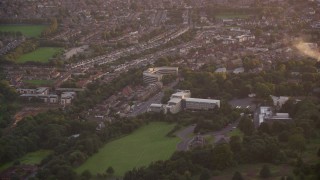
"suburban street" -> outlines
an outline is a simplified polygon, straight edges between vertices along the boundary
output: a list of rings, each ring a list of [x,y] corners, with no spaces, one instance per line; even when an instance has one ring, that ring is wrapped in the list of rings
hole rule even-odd
[[[146,101],[141,103],[136,106],[132,112],[127,115],[130,117],[137,116],[137,115],[147,112],[147,111],[149,107],[152,103],[161,103],[161,100],[164,94],[162,91],[158,93]]]
[[[163,91],[160,91],[152,97],[150,98],[146,101],[139,104],[135,107],[133,111],[128,114],[128,117],[133,117],[143,113],[147,112],[148,109],[151,104],[156,103],[161,103],[161,101],[164,95]],[[164,87],[164,89],[168,88],[172,88],[178,84],[179,80],[177,80]]]

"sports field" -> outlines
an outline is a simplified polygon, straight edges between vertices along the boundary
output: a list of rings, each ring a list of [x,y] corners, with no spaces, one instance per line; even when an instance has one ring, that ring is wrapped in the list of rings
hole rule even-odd
[[[31,165],[40,164],[42,160],[50,154],[53,152],[49,150],[40,150],[35,152],[27,153],[26,155],[19,159],[17,160],[22,164],[26,164]],[[0,172],[12,166],[13,164],[13,162],[11,162],[1,165],[0,166]]]
[[[0,24],[0,31],[5,32],[20,32],[24,35],[28,37],[38,37],[40,36],[42,31],[46,28],[46,25],[26,25],[10,24],[8,25]]]
[[[37,48],[36,50],[29,53],[23,55],[18,58],[17,62],[20,63],[24,63],[30,61],[34,62],[38,62],[47,63],[49,60],[51,58],[56,54],[60,53],[62,50],[62,48],[52,47],[39,47],[41,48]]]
[[[135,167],[147,166],[149,164],[154,161],[161,160],[169,159],[170,157],[176,149],[176,144],[180,141],[179,138],[166,137],[166,135],[169,131],[173,129],[174,124],[169,124],[161,122],[153,122],[148,125],[144,126],[137,130],[133,133],[129,135],[119,139],[106,144],[105,146],[100,149],[98,153],[95,154],[86,161],[83,165],[76,169],[76,173],[81,173],[85,170],[89,170],[93,174],[101,173],[105,173],[107,168],[112,165],[115,171],[115,176],[123,176],[125,172],[134,168]]]

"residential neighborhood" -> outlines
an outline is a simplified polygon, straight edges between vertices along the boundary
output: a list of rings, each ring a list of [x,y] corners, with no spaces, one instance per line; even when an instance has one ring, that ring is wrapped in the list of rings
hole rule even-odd
[[[320,0],[0,0],[0,179],[60,179],[65,180],[90,179],[157,180],[198,179],[203,180],[226,179],[240,180],[247,179],[319,179],[320,77]]]

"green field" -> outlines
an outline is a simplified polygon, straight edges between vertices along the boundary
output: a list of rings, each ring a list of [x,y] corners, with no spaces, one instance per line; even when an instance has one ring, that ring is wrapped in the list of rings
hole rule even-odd
[[[222,19],[246,19],[252,15],[248,14],[244,14],[230,13],[222,13],[217,15],[216,14],[215,18]]]
[[[38,86],[46,86],[44,85],[50,86],[54,83],[53,82],[52,80],[24,80],[23,82],[27,84]]]
[[[231,130],[233,131],[228,132],[228,134],[227,134],[229,137],[234,136],[238,136],[242,138],[244,135],[241,131],[241,130],[237,128],[235,129]]]
[[[89,170],[93,174],[101,173],[105,173],[107,168],[111,166],[114,168],[116,176],[123,176],[126,171],[130,170],[135,167],[147,166],[149,164],[154,161],[161,160],[169,159],[170,157],[176,149],[176,144],[180,141],[179,138],[166,137],[166,135],[169,131],[173,129],[174,124],[169,124],[161,122],[153,122],[148,125],[144,126],[133,133],[129,135],[119,139],[106,144],[105,146],[100,149],[98,153],[95,154],[86,161],[83,165],[76,169],[76,173],[81,173],[85,170]]]
[[[14,25],[16,24],[5,25],[1,24],[0,27],[0,31],[5,32],[20,32],[24,35],[28,37],[38,37],[40,36],[42,31],[46,28],[46,25]]]
[[[44,63],[48,62],[50,58],[51,58],[56,54],[60,53],[62,50],[62,48],[50,47],[41,47],[39,48],[38,48],[34,51],[23,55],[18,58],[18,63],[24,63],[29,61],[36,62],[40,62]]]
[[[19,160],[21,164],[29,164],[31,165],[40,164],[41,161],[50,154],[53,152],[49,150],[39,150],[34,152],[28,153],[24,156],[21,158],[17,160]],[[0,172],[12,166],[13,164],[13,162],[11,162],[1,165],[0,166]]]

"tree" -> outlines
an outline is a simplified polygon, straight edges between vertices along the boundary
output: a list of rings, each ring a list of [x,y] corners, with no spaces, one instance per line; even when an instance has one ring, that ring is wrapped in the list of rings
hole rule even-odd
[[[82,175],[83,179],[87,180],[92,178],[92,175],[90,171],[88,170],[84,170],[86,171],[82,172],[81,177]]]
[[[109,175],[113,175],[114,174],[114,170],[112,166],[109,166],[107,170],[106,171],[107,174]]]
[[[259,131],[267,134],[271,134],[271,132],[269,124],[265,122],[262,122],[259,127],[258,129]]]
[[[233,163],[233,154],[231,150],[229,145],[227,144],[220,144],[216,146],[215,146],[212,152],[212,160],[214,165],[216,169],[221,170],[231,166]]]
[[[237,136],[232,136],[230,139],[230,143],[229,141],[230,147],[233,153],[241,152],[242,150],[242,144],[241,139],[240,137],[236,135]]]
[[[267,178],[271,176],[271,172],[269,167],[266,165],[264,165],[261,170],[259,174],[261,176],[259,177],[266,178]]]
[[[288,142],[291,149],[297,151],[301,154],[303,150],[304,151],[306,147],[306,141],[302,134],[294,134],[289,137],[289,142]]]
[[[210,172],[206,169],[204,170],[203,170],[199,178],[199,180],[209,180],[210,178]]]
[[[238,126],[239,128],[244,134],[248,136],[253,134],[254,130],[254,125],[252,119],[248,118],[247,116],[243,116],[240,121]]]
[[[256,90],[257,95],[260,97],[266,98],[266,97],[270,96],[273,92],[273,88],[274,88],[271,84],[261,83],[257,83],[255,88]]]
[[[244,180],[244,178],[243,178],[241,173],[238,171],[236,171],[233,176],[232,179],[233,180]]]

